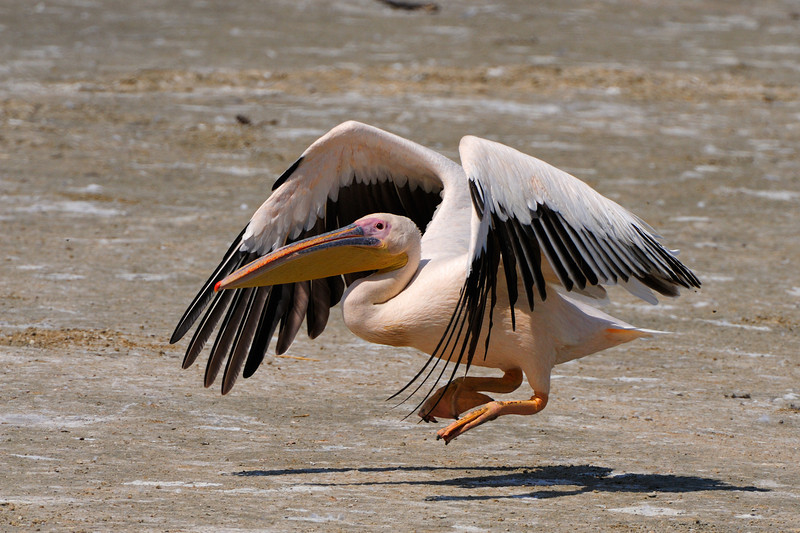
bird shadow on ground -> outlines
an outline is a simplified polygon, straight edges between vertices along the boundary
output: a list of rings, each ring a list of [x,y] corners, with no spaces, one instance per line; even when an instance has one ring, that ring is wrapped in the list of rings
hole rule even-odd
[[[733,485],[717,479],[669,474],[615,474],[611,468],[588,465],[553,465],[535,467],[491,466],[440,467],[434,466],[413,466],[334,468],[310,468],[242,471],[231,474],[238,476],[322,476],[340,473],[363,474],[364,480],[343,482],[310,480],[304,484],[316,486],[359,486],[428,485],[434,487],[454,487],[466,489],[485,488],[517,488],[532,489],[520,494],[493,494],[446,495],[427,497],[426,501],[464,500],[468,501],[507,498],[535,498],[539,499],[575,495],[593,491],[608,492],[649,492],[678,493],[708,491],[726,491],[769,492],[761,487]],[[443,472],[465,473],[448,479],[409,479],[409,475],[418,472],[437,475]],[[386,474],[390,475],[394,473],[402,474],[402,479],[386,479]]]

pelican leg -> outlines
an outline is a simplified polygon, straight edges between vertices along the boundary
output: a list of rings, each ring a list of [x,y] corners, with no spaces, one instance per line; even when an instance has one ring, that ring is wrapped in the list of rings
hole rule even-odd
[[[457,419],[460,414],[473,408],[494,401],[490,396],[478,392],[510,393],[517,389],[522,382],[522,371],[518,369],[506,370],[503,376],[499,378],[485,377],[473,377],[469,376],[457,378],[452,382],[436,391],[422,406],[418,414],[425,422],[437,422],[436,417]]]
[[[532,415],[545,408],[549,396],[545,393],[535,393],[530,400],[518,401],[493,401],[470,413],[463,418],[438,431],[436,438],[445,440],[445,444],[471,429],[500,416],[511,414],[524,415]]]

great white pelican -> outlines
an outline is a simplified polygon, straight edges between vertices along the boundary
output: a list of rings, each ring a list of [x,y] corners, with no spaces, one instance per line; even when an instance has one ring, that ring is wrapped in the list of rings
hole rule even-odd
[[[418,415],[430,423],[441,417],[456,420],[436,434],[446,442],[481,424],[507,414],[529,415],[541,411],[547,403],[553,366],[650,334],[586,304],[587,298],[606,298],[604,286],[618,284],[647,302],[658,303],[651,290],[673,298],[680,288],[699,288],[699,279],[659,242],[659,238],[645,222],[566,172],[497,142],[469,136],[459,142],[460,165],[425,147],[371,126],[351,121],[339,125],[312,144],[276,181],[268,198],[254,214],[180,320],[170,342],[175,343],[200,319],[183,360],[183,369],[191,366],[216,331],[205,373],[205,386],[210,386],[224,365],[222,395],[230,391],[240,373],[246,378],[255,372],[277,330],[276,353],[286,352],[305,319],[311,339],[324,331],[331,307],[341,302],[344,322],[351,331],[367,341],[394,346],[411,346],[431,356],[402,392],[432,376],[434,384],[419,407]],[[534,394],[527,400],[495,401],[485,393],[510,393],[521,385],[524,374]],[[466,374],[472,364],[502,370],[502,377],[477,377]],[[447,383],[433,393],[441,377]]]

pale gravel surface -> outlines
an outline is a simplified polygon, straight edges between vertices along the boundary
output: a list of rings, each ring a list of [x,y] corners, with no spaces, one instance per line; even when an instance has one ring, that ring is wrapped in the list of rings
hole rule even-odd
[[[800,341],[800,157],[800,6],[795,2],[514,2],[442,1],[437,15],[393,11],[371,0],[324,2],[10,1],[0,4],[0,210],[0,531],[413,531],[800,531]],[[228,244],[267,193],[270,183],[314,138],[345,119],[361,120],[393,131],[457,158],[457,139],[468,133],[499,140],[569,170],[652,223],[704,281],[703,290],[653,308],[616,291],[608,312],[643,327],[672,331],[674,335],[638,342],[555,368],[551,404],[536,417],[499,419],[444,446],[433,438],[435,427],[404,418],[412,406],[384,402],[425,360],[411,351],[371,346],[348,334],[337,314],[320,340],[298,339],[286,358],[268,357],[263,368],[225,397],[201,387],[202,365],[179,371],[182,347],[165,344],[175,321]]]

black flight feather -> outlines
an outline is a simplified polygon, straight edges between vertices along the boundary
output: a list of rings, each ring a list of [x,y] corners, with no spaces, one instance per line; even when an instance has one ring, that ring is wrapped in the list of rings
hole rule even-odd
[[[220,263],[212,274],[204,284],[180,319],[170,339],[170,344],[173,344],[182,338],[194,323],[214,296],[214,285],[244,263],[242,263],[242,256],[245,254],[239,250],[242,243],[242,237],[247,226],[244,227],[231,245]]]
[[[272,187],[272,191],[276,190],[287,181],[288,178],[292,175],[304,159],[301,155],[281,176],[280,175],[274,183]]]

